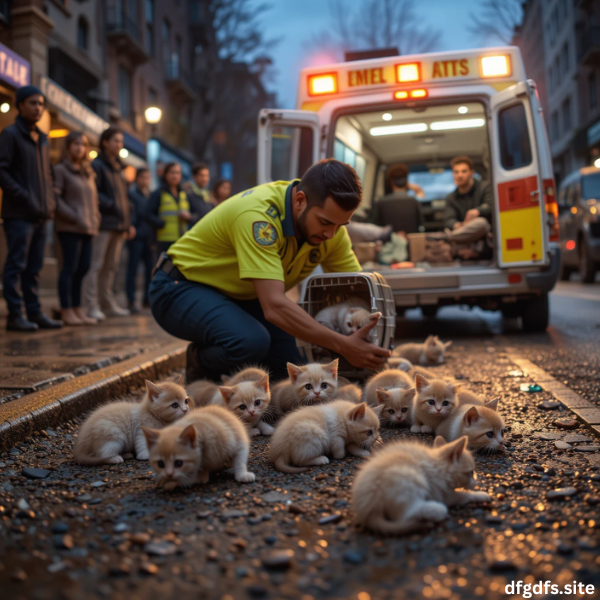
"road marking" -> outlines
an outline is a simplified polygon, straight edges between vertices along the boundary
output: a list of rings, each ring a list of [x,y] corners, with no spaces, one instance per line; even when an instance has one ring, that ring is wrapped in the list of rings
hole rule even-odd
[[[600,296],[597,296],[590,294],[574,292],[567,293],[562,291],[552,291],[552,295],[572,298],[585,300],[592,301],[600,302]]]

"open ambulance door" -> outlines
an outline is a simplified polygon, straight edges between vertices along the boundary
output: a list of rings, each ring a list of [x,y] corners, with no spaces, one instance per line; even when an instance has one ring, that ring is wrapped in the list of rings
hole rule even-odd
[[[319,160],[320,133],[318,115],[312,111],[269,109],[262,109],[259,114],[258,121],[257,183],[262,184],[272,181],[283,180],[287,181],[301,177],[311,165]]]
[[[538,114],[533,114],[538,108],[535,86],[528,82],[520,82],[492,96],[491,100],[492,118],[491,138],[492,144],[492,159],[494,178],[494,200],[496,204],[495,239],[497,259],[500,267],[540,266],[549,264],[548,249],[548,228],[541,168],[541,162],[546,162],[546,157],[540,154],[541,148],[538,144],[538,137],[542,134],[545,143],[545,130],[539,133]]]

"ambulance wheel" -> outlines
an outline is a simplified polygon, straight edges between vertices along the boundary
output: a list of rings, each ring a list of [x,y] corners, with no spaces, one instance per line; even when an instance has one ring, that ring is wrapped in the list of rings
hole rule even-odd
[[[420,307],[422,312],[423,316],[429,318],[435,318],[437,314],[438,310],[438,306],[436,305],[424,305]]]
[[[521,302],[521,313],[522,327],[524,332],[540,332],[545,331],[549,323],[549,303],[548,294],[543,294],[538,297]]]
[[[596,269],[596,265],[589,255],[589,251],[584,240],[581,240],[580,247],[580,258],[579,267],[582,283],[593,283],[595,278]]]

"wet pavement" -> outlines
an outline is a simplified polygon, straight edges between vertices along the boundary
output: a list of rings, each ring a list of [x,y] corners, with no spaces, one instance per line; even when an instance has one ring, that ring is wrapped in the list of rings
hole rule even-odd
[[[470,389],[490,399],[500,398],[500,410],[510,429],[506,454],[476,457],[479,488],[493,496],[489,504],[451,509],[449,519],[435,529],[403,538],[384,538],[356,528],[349,509],[350,487],[360,459],[348,458],[297,476],[276,473],[267,459],[268,439],[253,439],[249,469],[257,474],[256,484],[236,484],[230,470],[214,476],[209,484],[184,492],[165,493],[156,489],[148,464],[133,460],[107,468],[85,468],[72,465],[71,455],[80,420],[40,433],[0,456],[0,582],[10,600],[101,598],[121,599],[214,598],[225,600],[241,598],[358,598],[505,598],[506,583],[549,581],[561,587],[574,581],[600,587],[600,439],[584,426],[571,431],[556,428],[554,421],[572,416],[567,409],[556,407],[549,392],[520,392],[521,383],[531,383],[508,358],[508,352],[526,357],[570,385],[580,384],[580,393],[598,402],[598,329],[593,330],[600,317],[593,300],[555,297],[552,301],[553,326],[547,334],[525,335],[509,328],[502,334],[498,315],[443,309],[437,319],[422,319],[416,311],[399,323],[406,337],[422,338],[430,331],[455,340],[446,364],[437,368],[441,374],[458,376]],[[432,439],[400,430],[383,430],[384,441],[406,437]],[[44,479],[30,479],[47,473],[23,471],[26,467],[50,471]],[[584,384],[581,373],[590,372]]]

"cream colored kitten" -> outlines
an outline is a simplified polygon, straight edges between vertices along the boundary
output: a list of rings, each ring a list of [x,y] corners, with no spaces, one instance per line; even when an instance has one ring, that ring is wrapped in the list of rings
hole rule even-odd
[[[319,311],[315,316],[315,320],[326,327],[344,335],[350,335],[367,325],[374,319],[381,317],[381,312],[372,313],[368,304],[363,298],[351,297],[345,302],[339,303],[325,308]]]
[[[268,375],[268,371],[256,366],[251,366],[240,370],[231,376],[222,375],[221,379],[224,386],[225,385],[232,386],[243,381],[258,381],[263,377]]]
[[[408,441],[400,441],[387,445],[362,465],[354,482],[352,490],[352,507],[358,522],[365,527],[384,534],[397,535],[423,531],[429,524],[443,521],[448,516],[448,507],[473,502],[489,502],[491,497],[486,493],[479,491],[466,491],[475,485],[474,462],[472,455],[466,448],[466,436],[449,444],[439,436],[432,448],[420,443]],[[462,487],[465,491],[455,489]]]
[[[106,404],[95,410],[82,425],[75,443],[74,452],[74,461],[82,465],[116,464],[124,462],[123,454],[135,453],[137,460],[147,460],[149,456],[141,426],[160,428],[181,418],[188,412],[189,399],[180,376],[179,383],[167,382],[156,384],[146,380],[147,390],[141,402],[117,402]]]
[[[249,428],[251,436],[273,434],[273,428],[262,420],[268,411],[271,399],[268,374],[264,371],[253,368],[241,371],[228,380],[229,386],[218,386],[209,381],[201,380],[196,381],[188,386],[188,390],[196,406],[218,405],[227,408],[243,421]]]
[[[357,405],[344,400],[337,400],[327,404],[303,407],[287,415],[278,426],[271,440],[270,451],[270,459],[278,470],[287,473],[302,473],[310,466],[329,464],[328,454],[337,460],[343,458],[347,452],[355,456],[364,458],[370,456],[370,450],[378,438],[380,408],[371,409],[364,403]]]
[[[291,363],[287,364],[289,379],[278,383],[272,388],[272,403],[278,416],[281,416],[302,406],[308,406],[328,402],[337,396],[337,381],[338,359],[328,364],[313,363],[302,366],[296,366]]]
[[[365,388],[365,394],[364,399],[369,405],[376,406],[378,403],[377,389],[382,389],[386,390],[399,388],[406,389],[414,387],[414,383],[410,376],[402,370],[396,369],[388,369],[380,372],[371,377],[367,382]]]
[[[340,399],[347,400],[356,404],[360,404],[362,401],[363,392],[359,386],[355,384],[348,384],[338,388],[336,396],[336,399]]]
[[[405,372],[410,372],[413,367],[412,363],[407,359],[395,356],[391,356],[387,362],[387,367],[394,369],[398,369]]]
[[[417,395],[414,402],[413,419],[413,424],[411,428],[411,432],[432,433],[440,424],[445,419],[450,415],[457,405],[457,400],[456,395],[461,385],[454,382],[449,382],[439,379],[428,380],[421,375],[417,374],[415,379],[416,383]]]
[[[209,481],[210,472],[221,470],[233,465],[235,481],[246,483],[253,482],[256,476],[247,470],[250,443],[247,431],[241,421],[225,408],[218,406],[209,406],[193,410],[183,419],[177,423],[162,430],[143,428],[150,453],[150,463],[157,476],[157,485],[168,491],[180,487],[188,487],[198,483],[203,484]]]
[[[431,370],[420,366],[413,366],[408,372],[409,376],[414,380],[415,380],[417,374],[421,375],[427,379],[438,379],[441,377],[435,373]]]
[[[498,405],[498,399],[483,404],[479,398],[470,392],[461,391],[458,395],[459,405],[448,418],[436,428],[436,434],[441,435],[446,439],[451,441],[463,436],[468,436],[468,446],[470,450],[491,453],[504,451],[504,435],[506,431],[504,421],[497,411]]]
[[[414,399],[416,392],[415,388],[404,389],[400,388],[386,390],[379,387],[376,392],[378,403],[383,406],[380,414],[382,425],[393,426],[408,425],[412,424]]]
[[[431,364],[440,364],[444,362],[444,355],[446,350],[453,342],[442,343],[437,336],[428,336],[423,344],[407,343],[396,347],[392,352],[393,356],[405,358],[414,364],[424,365]]]

